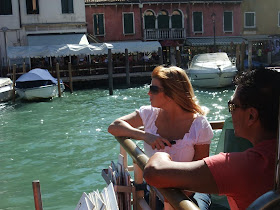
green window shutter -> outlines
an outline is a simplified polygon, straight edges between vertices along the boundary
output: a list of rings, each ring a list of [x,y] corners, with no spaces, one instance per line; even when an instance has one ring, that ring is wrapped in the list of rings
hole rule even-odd
[[[155,16],[146,16],[144,17],[145,21],[145,29],[155,29]]]
[[[124,22],[124,34],[133,34],[134,32],[133,18],[133,14],[129,13],[125,13],[127,14],[123,14]]]
[[[168,29],[169,27],[169,16],[167,15],[159,15],[158,18],[158,28],[161,29]]]
[[[202,32],[202,12],[193,12],[193,24],[194,32]]]
[[[172,24],[172,28],[183,28],[182,25],[182,16],[180,15],[172,15],[171,20]]]
[[[104,21],[103,14],[94,14],[94,31],[95,35],[104,35]]]
[[[104,31],[105,33],[104,28],[104,15],[103,14],[99,14],[98,16],[98,20],[99,32],[100,35],[104,35]]]
[[[224,12],[224,31],[227,32],[231,32],[233,31],[232,20],[232,12]]]
[[[246,16],[245,26],[249,27],[253,27],[254,25],[254,13],[246,13],[245,16],[246,14],[245,18]]]

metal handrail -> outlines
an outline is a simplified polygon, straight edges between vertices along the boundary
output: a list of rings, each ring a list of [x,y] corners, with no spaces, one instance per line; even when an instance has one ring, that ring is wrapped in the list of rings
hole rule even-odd
[[[161,188],[163,189],[158,189],[159,191],[168,201],[175,209],[181,209],[194,210],[199,209],[181,190],[177,189],[165,189]],[[131,157],[136,164],[142,169],[140,170],[144,170],[144,168],[149,159],[147,155],[135,144],[132,140],[125,137],[116,137],[116,138],[121,145]]]

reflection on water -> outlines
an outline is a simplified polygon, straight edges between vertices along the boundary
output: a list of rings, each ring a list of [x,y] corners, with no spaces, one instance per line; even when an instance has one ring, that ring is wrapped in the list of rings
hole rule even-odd
[[[98,89],[76,91],[72,94],[65,92],[62,98],[57,98],[48,102],[23,103],[18,101],[14,103],[0,103],[0,199],[0,209],[34,209],[34,204],[32,188],[32,181],[39,179],[41,184],[42,199],[44,209],[74,209],[82,193],[104,188],[105,182],[101,176],[101,170],[108,167],[111,161],[117,159],[119,148],[117,141],[107,133],[107,127],[114,119],[137,109],[142,105],[149,104],[148,85],[144,85],[126,89],[116,89],[113,96],[108,95],[108,90]],[[217,120],[223,120],[229,116],[227,109],[227,101],[233,93],[233,89],[222,89],[210,90],[196,89],[195,93],[200,103],[209,109],[208,119],[212,121]],[[216,131],[211,147],[211,155],[214,151],[220,131]]]

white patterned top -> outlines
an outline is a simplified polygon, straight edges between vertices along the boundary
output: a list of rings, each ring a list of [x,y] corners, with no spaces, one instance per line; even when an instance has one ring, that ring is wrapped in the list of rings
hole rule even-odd
[[[144,141],[144,149],[147,156],[151,157],[154,153],[159,152],[165,152],[169,153],[173,161],[186,162],[192,161],[194,156],[194,145],[210,144],[213,137],[213,132],[211,126],[205,116],[197,115],[192,124],[189,130],[189,132],[184,135],[183,139],[174,140],[176,141],[176,144],[173,144],[172,147],[166,146],[165,149],[157,150],[158,149],[153,150],[151,146]],[[155,122],[158,116],[160,109],[149,105],[147,106],[142,106],[138,111],[142,120],[144,126],[144,130],[149,133],[159,136],[157,133],[157,128]]]

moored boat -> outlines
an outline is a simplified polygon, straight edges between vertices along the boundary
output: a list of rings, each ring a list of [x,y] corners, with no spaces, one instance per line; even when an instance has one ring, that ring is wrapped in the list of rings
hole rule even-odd
[[[190,67],[186,72],[190,78],[191,82],[194,87],[211,88],[217,88],[229,86],[233,84],[232,82],[237,72],[237,69],[232,63],[225,52],[221,52],[217,53],[208,53],[195,55],[190,65]]]
[[[20,99],[27,100],[38,100],[51,99],[54,97],[58,96],[58,83],[57,79],[52,76],[46,69],[38,69],[39,68],[31,70],[27,73],[26,73],[19,77],[16,81],[16,91],[20,98]],[[61,92],[63,92],[65,88],[61,80],[60,82]]]
[[[12,99],[13,91],[13,83],[11,79],[9,78],[0,78],[0,102],[4,102],[8,101]]]

